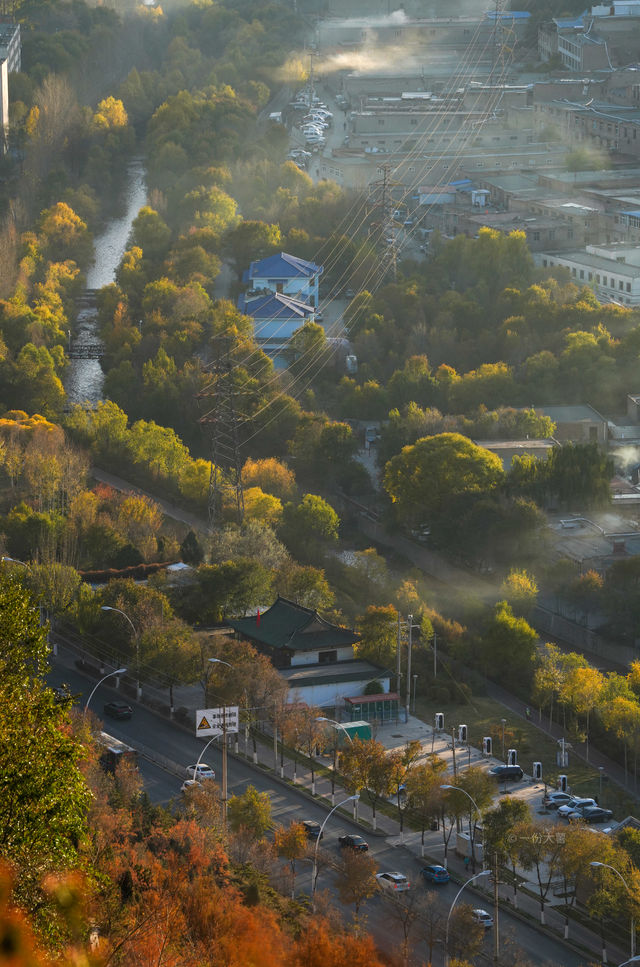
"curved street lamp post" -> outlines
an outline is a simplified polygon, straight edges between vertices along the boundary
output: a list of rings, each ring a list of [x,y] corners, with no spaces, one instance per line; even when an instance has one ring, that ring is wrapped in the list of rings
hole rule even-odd
[[[353,745],[353,739],[344,725],[336,720],[327,717],[321,716],[315,720],[319,722],[329,723],[341,729],[345,734],[351,745]],[[332,806],[335,806],[335,785],[336,761],[337,743],[334,747],[334,750],[332,780],[332,790],[331,794]],[[354,798],[353,814],[354,820],[357,820],[357,804],[358,800]]]
[[[83,714],[83,718],[85,717],[91,700],[96,691],[103,682],[114,675],[119,676],[126,673],[128,668],[123,667],[115,670],[103,676],[96,684],[89,695],[84,707]],[[119,683],[118,681],[115,686],[118,687]]]
[[[140,679],[140,637],[135,626],[129,616],[121,609],[104,605],[100,607],[102,611],[108,611],[117,613],[124,617],[131,627],[134,637],[136,652],[136,695],[138,702],[142,694],[142,689]]]
[[[449,931],[450,919],[455,906],[463,890],[476,879],[486,876],[490,874],[490,870],[482,870],[464,883],[456,895],[452,903],[446,920],[445,941],[444,961],[445,967],[448,967],[449,963]]]
[[[461,787],[449,784],[444,784],[439,787],[443,790],[452,790],[463,793],[470,801],[475,809],[478,816],[480,816],[481,812],[474,798],[465,790]],[[475,837],[471,831],[471,818],[470,816],[469,827],[469,833],[471,848],[471,862],[475,867],[475,858],[474,849]],[[484,852],[483,854],[483,868],[484,866]]]
[[[600,861],[592,861],[590,864],[591,868],[599,868],[608,869],[615,873],[622,882],[630,898],[634,899],[625,878],[618,869],[611,865]],[[632,913],[630,920],[630,932],[631,958],[635,958],[636,944],[636,930],[635,915]],[[606,947],[603,950],[603,962],[606,962],[605,957]]]
[[[317,868],[317,861],[319,844],[323,835],[324,829],[329,819],[336,810],[347,802],[352,801],[357,802],[359,798],[359,792],[355,794],[335,805],[328,814],[321,825],[315,845],[314,854],[312,878],[312,890],[311,888],[312,903],[314,900],[316,889],[316,882],[318,873]]]

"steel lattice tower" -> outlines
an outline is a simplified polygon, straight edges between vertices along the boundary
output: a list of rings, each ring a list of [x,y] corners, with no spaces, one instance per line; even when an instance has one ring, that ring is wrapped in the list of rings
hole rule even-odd
[[[211,463],[208,502],[208,517],[211,530],[220,526],[223,518],[223,497],[225,486],[234,493],[237,523],[242,524],[244,516],[244,504],[241,474],[241,463],[238,430],[239,422],[236,404],[236,391],[231,356],[229,347],[221,345],[210,368],[211,380],[197,396],[202,409],[207,409],[199,418],[200,425],[209,431],[211,448]]]

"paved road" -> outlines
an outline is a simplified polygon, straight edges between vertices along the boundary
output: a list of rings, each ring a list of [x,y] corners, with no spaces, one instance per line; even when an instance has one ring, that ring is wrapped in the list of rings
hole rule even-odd
[[[140,769],[152,801],[166,805],[180,802],[180,787],[184,777],[179,770],[196,760],[202,749],[202,742],[141,706],[136,706],[134,716],[130,721],[105,721],[105,730],[126,742],[142,744],[174,763],[177,768],[172,773],[141,756]],[[249,783],[270,796],[274,821],[285,824],[293,820],[312,819],[322,823],[327,816],[327,809],[294,788],[282,784],[271,775],[230,755],[228,773],[229,795],[242,793]],[[577,967],[588,963],[588,958],[579,957],[559,943],[512,916],[508,910],[501,912],[501,939],[512,935],[532,964]],[[403,847],[393,844],[382,837],[369,836],[370,849],[380,870],[400,870],[420,889],[424,888],[418,877],[422,862]],[[382,948],[390,952],[397,949],[398,929],[389,918],[389,898],[376,896],[366,904],[367,927]],[[322,847],[338,862],[337,835],[341,832],[362,832],[350,819],[350,815],[337,812],[329,821]],[[85,677],[73,668],[57,666],[53,670],[49,678],[53,685],[67,684],[85,701],[90,687]],[[456,884],[448,884],[438,889],[442,915],[446,915],[458,889]],[[94,696],[91,709],[100,714],[104,702],[113,698],[116,693],[105,683]],[[318,889],[327,889],[335,893],[335,870],[325,868],[319,876]],[[297,882],[297,892],[310,892],[311,868],[303,864]],[[214,743],[207,751],[205,759],[221,775],[221,753]],[[416,962],[423,962],[427,956],[426,947],[421,942],[415,949]],[[485,954],[491,957],[492,939],[488,936],[485,941]],[[434,957],[434,967],[440,967],[443,952],[438,951]],[[467,899],[475,904],[486,905],[471,893]]]

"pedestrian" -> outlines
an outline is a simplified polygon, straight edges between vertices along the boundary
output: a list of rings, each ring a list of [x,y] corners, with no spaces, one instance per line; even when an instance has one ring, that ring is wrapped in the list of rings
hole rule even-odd
[[[463,861],[464,863],[465,868],[467,871],[470,863],[470,858],[467,854],[467,856],[465,856]]]
[[[525,709],[525,715],[528,721],[529,719],[530,721],[531,715],[530,708],[527,706]]]

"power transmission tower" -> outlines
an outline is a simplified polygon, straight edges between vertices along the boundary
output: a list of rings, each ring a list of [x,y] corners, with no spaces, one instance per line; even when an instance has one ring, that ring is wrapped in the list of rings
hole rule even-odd
[[[211,462],[208,501],[208,518],[211,531],[221,525],[223,517],[223,495],[230,490],[234,495],[237,523],[242,524],[244,516],[244,504],[241,474],[241,465],[238,431],[239,422],[236,404],[236,391],[231,356],[228,344],[221,344],[217,348],[216,356],[210,367],[211,380],[197,396],[206,410],[199,419],[199,424],[209,430],[211,449]]]
[[[393,215],[394,205],[392,194],[392,187],[403,187],[401,182],[392,181],[390,177],[391,167],[387,162],[379,166],[378,170],[382,172],[382,177],[370,183],[369,187],[368,202],[369,211],[379,214],[377,218],[372,224],[380,229],[380,237],[384,243],[382,259],[383,276],[395,282],[397,278],[397,247],[396,228]]]

